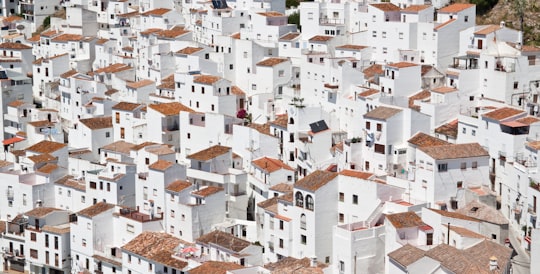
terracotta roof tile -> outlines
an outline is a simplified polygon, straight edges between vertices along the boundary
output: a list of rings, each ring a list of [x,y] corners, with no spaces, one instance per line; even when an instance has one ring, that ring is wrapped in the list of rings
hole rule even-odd
[[[314,192],[331,181],[339,174],[332,172],[317,170],[298,181],[294,184],[294,188],[296,188],[308,191]]]
[[[5,42],[0,44],[0,49],[13,49],[17,50],[22,49],[32,49],[32,47],[21,43],[7,42]]]
[[[202,236],[195,240],[198,243],[209,244],[213,244],[229,250],[235,252],[240,252],[251,245],[251,243],[242,239],[236,237],[228,233],[217,230],[215,230]]]
[[[300,33],[298,32],[292,32],[288,33],[280,37],[279,40],[284,41],[289,41],[294,39],[300,36]]]
[[[260,12],[257,14],[267,17],[284,17],[287,16],[279,12],[273,11],[269,11],[267,12]]]
[[[69,175],[67,175],[59,179],[55,182],[54,183],[62,186],[71,188],[83,191],[86,191],[86,186],[84,181],[82,180],[75,180],[73,176]]]
[[[262,66],[271,67],[284,62],[288,61],[288,59],[284,58],[278,58],[274,57],[272,58],[268,58],[264,60],[257,63],[256,65],[258,66]]]
[[[173,166],[174,163],[170,162],[171,161],[161,160],[161,159],[151,164],[148,168],[151,169],[163,171]]]
[[[247,126],[256,130],[260,133],[272,136],[274,136],[270,134],[270,124],[268,123],[262,124],[252,123]]]
[[[35,35],[27,39],[27,41],[32,43],[39,42],[41,38],[41,36],[39,35]]]
[[[192,54],[200,51],[204,49],[203,48],[197,47],[186,47],[182,49],[176,52],[176,53],[181,54],[191,55]]]
[[[29,159],[29,160],[37,164],[38,163],[54,162],[57,158],[47,153],[42,153],[44,154],[38,154],[26,157]]]
[[[434,30],[438,30],[443,28],[449,25],[457,20],[458,19],[452,18],[454,19],[451,19],[434,27]]]
[[[464,10],[476,6],[473,4],[459,3],[455,3],[442,8],[437,11],[440,13],[453,13],[460,12]]]
[[[502,28],[498,25],[486,25],[488,26],[483,26],[477,31],[473,33],[476,35],[486,35],[494,32]]]
[[[367,48],[367,46],[360,45],[346,44],[345,45],[337,46],[336,49],[353,50],[361,50]]]
[[[126,102],[120,102],[118,103],[112,107],[112,109],[117,110],[129,111],[133,111],[139,107],[143,106],[141,104]]]
[[[39,35],[46,37],[51,37],[57,34],[62,33],[56,30],[49,30],[44,32],[43,32]]]
[[[23,105],[27,104],[28,103],[22,100],[16,100],[14,101],[13,101],[7,104],[10,107],[14,107],[16,108]]]
[[[169,102],[171,103],[152,104],[148,105],[148,107],[166,116],[174,116],[179,115],[181,111],[188,112],[194,112],[192,109],[178,102]]]
[[[472,238],[478,238],[482,239],[487,237],[485,236],[470,230],[463,227],[456,226],[454,225],[450,225],[450,230],[463,237]],[[443,228],[444,226],[447,230],[448,229],[448,225],[443,224]]]
[[[151,85],[155,83],[154,81],[147,79],[142,79],[142,80],[135,82],[130,82],[126,84],[126,87],[133,89],[137,89],[143,87]]]
[[[378,64],[374,64],[369,67],[363,70],[364,75],[366,78],[370,78],[375,76],[376,75],[383,75],[384,73],[384,71],[382,65]]]
[[[285,257],[278,261],[273,263],[266,264],[264,267],[269,270],[273,273],[280,274],[290,273],[299,274],[324,274],[323,269],[327,267],[327,265],[318,262],[316,267],[311,267],[311,259],[305,257],[301,259],[290,257]]]
[[[404,228],[417,227],[425,225],[425,224],[418,215],[414,212],[401,212],[403,213],[398,213],[386,215],[386,219],[397,229]]]
[[[334,38],[333,36],[317,35],[309,39],[309,42],[326,42]]]
[[[450,218],[459,219],[476,222],[477,222],[481,221],[475,218],[455,212],[451,212],[442,210],[434,209],[429,209],[432,211],[442,216],[448,217]]]
[[[115,73],[120,72],[126,70],[132,69],[133,68],[128,65],[119,63],[115,63],[103,68],[98,69],[94,71],[95,74],[102,73]]]
[[[70,227],[69,222],[68,224],[64,224],[55,226],[48,225],[44,225],[42,228],[43,231],[46,232],[57,234],[59,235],[69,233],[70,231]]]
[[[109,41],[109,39],[99,39],[96,41],[96,45],[102,45]]]
[[[93,118],[81,119],[78,121],[80,122],[90,129],[93,130],[109,128],[112,128],[113,125],[111,116],[107,116],[103,117],[97,117]]]
[[[288,115],[286,114],[282,114],[284,115],[277,115],[275,120],[270,122],[271,125],[280,127],[286,129],[287,129],[288,121]]]
[[[438,87],[431,90],[433,92],[443,94],[449,93],[457,91],[457,89],[453,87],[443,86],[439,87]]]
[[[285,193],[291,193],[293,190],[293,184],[281,183],[280,183],[268,188],[271,190],[276,192]]]
[[[370,4],[370,6],[372,6],[383,11],[388,12],[400,11],[400,8],[397,6],[391,3],[378,3],[374,4]]]
[[[190,32],[190,31],[179,26],[176,26],[168,30],[162,30],[154,34],[159,38],[167,38],[172,39]]]
[[[481,116],[492,120],[499,121],[501,121],[508,118],[523,114],[526,113],[522,110],[520,110],[508,107],[502,107],[486,113]]]
[[[44,217],[49,214],[56,211],[63,211],[60,209],[48,207],[37,207],[23,214],[30,217],[40,218]]]
[[[402,12],[409,13],[418,13],[418,12],[426,9],[431,7],[431,5],[411,5],[401,10]]]
[[[175,269],[182,270],[189,264],[186,261],[180,260],[173,257],[175,248],[176,248],[181,244],[190,244],[164,232],[155,232],[145,231],[140,234],[121,248],[125,251],[147,259],[147,260],[154,261],[165,266]]]
[[[401,112],[402,110],[400,109],[387,107],[383,106],[379,106],[364,115],[364,118],[373,119],[384,120],[388,119]]]
[[[169,184],[166,188],[166,190],[177,193],[189,188],[192,187],[193,184],[188,181],[177,180]]]
[[[104,212],[114,208],[116,206],[113,204],[109,204],[104,202],[100,202],[95,204],[77,212],[77,215],[86,217],[88,218],[92,218]]]
[[[70,70],[65,72],[61,74],[60,73],[60,77],[66,79],[76,74],[77,74],[77,70],[73,69]]]
[[[48,163],[46,164],[37,170],[37,172],[46,174],[50,174],[51,173],[58,168],[58,165],[50,163]]]
[[[189,155],[188,154],[187,158],[199,161],[207,161],[231,151],[231,148],[229,147],[218,145],[216,145],[211,147]]]
[[[446,145],[451,144],[447,142],[438,138],[431,136],[422,132],[419,132],[416,134],[408,140],[409,143],[417,147],[424,147],[435,146]]]
[[[437,146],[423,147],[418,148],[431,157],[436,160],[453,159],[465,158],[476,157],[486,157],[490,154],[481,146],[477,143],[470,143],[466,144],[453,144]]]
[[[191,194],[194,196],[203,197],[208,197],[212,195],[220,192],[224,190],[222,187],[208,186],[204,188],[199,189],[201,190],[193,191]]]
[[[471,201],[471,202],[455,211],[461,214],[494,224],[501,225],[506,225],[510,222],[502,215],[502,213],[494,208],[482,203],[475,201]]]
[[[53,42],[61,42],[76,41],[80,41],[84,39],[85,38],[81,35],[75,34],[66,34],[68,33],[59,35],[52,39]]]
[[[368,180],[374,176],[374,174],[372,173],[358,171],[352,170],[343,170],[338,174],[345,176]]]
[[[222,79],[221,77],[212,75],[199,75],[201,76],[196,76],[193,78],[193,82],[203,84],[210,85]]]
[[[28,151],[40,153],[51,153],[66,147],[66,144],[50,141],[44,140],[27,148],[25,149]]]
[[[440,126],[435,129],[435,133],[441,134],[455,138],[457,138],[458,126],[458,121],[457,119],[445,124],[444,124]]]
[[[540,121],[540,119],[537,118],[532,116],[528,116],[516,120],[516,122],[517,122],[528,125],[535,123],[539,121]]]
[[[389,253],[388,252],[388,257],[400,264],[402,266],[406,267],[424,257],[425,253],[425,251],[409,244],[404,245],[404,246]]]
[[[231,89],[231,93],[234,95],[240,96],[245,95],[245,94],[246,93],[237,86],[232,86]]]
[[[409,97],[408,102],[409,108],[413,109],[417,111],[420,111],[420,106],[415,104],[415,101],[419,100],[424,101],[428,101],[431,97],[431,92],[430,92],[427,90],[423,90]]]
[[[370,89],[366,90],[358,94],[359,97],[366,98],[379,93],[380,91],[376,89]]]
[[[292,171],[294,171],[294,169],[286,164],[280,160],[267,157],[263,157],[256,160],[252,161],[252,164],[267,173],[272,173],[279,170],[284,169]]]
[[[145,36],[147,36],[161,31],[164,29],[156,28],[150,28],[140,32],[140,35]]]
[[[230,37],[234,39],[241,39],[241,33],[239,32],[232,34]],[[202,22],[203,21],[199,22],[201,20],[198,20],[197,23],[199,26]]]
[[[158,8],[142,13],[141,12],[141,16],[161,16],[171,11],[171,9],[163,8]]]
[[[398,62],[396,63],[392,63],[385,65],[388,67],[397,68],[401,68],[414,67],[419,65],[417,64],[416,64],[408,62]]]
[[[131,149],[131,150],[138,151],[149,146],[157,145],[158,144],[153,142],[147,141],[142,143],[141,143],[137,145],[134,145]]]
[[[190,269],[189,272],[191,274],[224,274],[229,273],[228,271],[241,269],[245,267],[238,264],[230,262],[212,261],[205,261],[200,266]]]
[[[117,141],[102,147],[101,150],[104,150],[116,152],[129,155],[130,153],[130,151],[135,145],[131,143],[123,141]]]
[[[24,18],[19,16],[13,15],[10,16],[3,19],[4,22],[8,22],[9,23],[21,20],[24,20]]]

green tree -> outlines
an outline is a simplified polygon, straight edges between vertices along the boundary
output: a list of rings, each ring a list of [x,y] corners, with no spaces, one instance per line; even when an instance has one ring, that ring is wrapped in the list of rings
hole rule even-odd
[[[48,16],[44,19],[43,24],[44,29],[47,29],[50,25],[50,20],[51,20],[50,16]]]
[[[298,0],[286,0],[286,8],[297,7],[299,6],[300,1]]]
[[[289,15],[288,19],[288,23],[291,24],[296,24],[298,28],[298,30],[301,30],[300,19],[300,14],[298,12],[292,13],[294,14]]]

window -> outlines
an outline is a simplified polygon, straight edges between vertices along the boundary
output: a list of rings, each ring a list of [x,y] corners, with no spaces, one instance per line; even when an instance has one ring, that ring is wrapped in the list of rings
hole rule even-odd
[[[304,214],[302,214],[300,218],[300,228],[304,230],[306,229],[306,215]]]
[[[91,180],[90,184],[90,188],[92,189],[96,189],[97,187],[97,183],[96,182],[92,182]]]
[[[120,123],[120,113],[119,112],[115,112],[115,121],[117,124]]]
[[[341,192],[339,194],[339,200],[340,202],[344,202],[344,194],[345,193]]]
[[[384,30],[382,33],[382,38],[386,38],[386,33]]]
[[[399,39],[403,39],[403,34],[401,31],[399,34]]]
[[[477,167],[477,162],[475,161],[473,161],[471,167],[473,168],[471,169],[476,169]]]
[[[49,236],[47,233],[45,236],[45,247],[49,247]]]
[[[377,32],[376,31],[372,31],[372,37],[376,38],[377,36]]]
[[[30,257],[34,259],[38,259],[38,251],[35,249],[30,249]]]
[[[345,265],[344,261],[340,261],[339,264],[339,271],[340,273],[344,273],[345,271]]]
[[[520,82],[515,81],[513,84],[513,88],[516,89],[518,89],[519,83]]]
[[[466,134],[466,129],[464,126],[462,129],[462,133],[465,134]]]
[[[256,90],[257,89],[256,84],[252,84],[252,90]]]
[[[385,145],[377,144],[376,145],[375,143],[374,148],[375,153],[384,154],[385,154]]]
[[[36,233],[32,232],[30,235],[30,240],[35,242],[36,240]]]
[[[130,233],[134,233],[135,232],[134,229],[134,225],[130,224],[127,224],[126,227],[126,231]]]
[[[301,244],[302,244],[306,245],[307,243],[307,239],[306,235],[301,235]]]
[[[353,194],[352,196],[353,204],[358,204],[358,195]]]
[[[438,164],[438,171],[440,172],[444,172],[448,171],[448,164],[446,163],[440,163],[442,164]]]
[[[285,221],[281,220],[279,222],[279,229],[282,230],[284,229],[284,222]]]
[[[279,247],[282,248],[284,247],[284,243],[283,239],[279,239]]]
[[[175,212],[176,211],[172,210],[170,212],[170,217],[173,218],[175,217]]]
[[[85,247],[86,247],[86,239],[82,239],[82,246]]]
[[[313,211],[314,209],[314,201],[311,195],[307,195],[306,198],[306,209],[311,210]]]
[[[366,121],[366,129],[369,130],[370,128],[370,122],[368,121]]]
[[[377,123],[377,131],[382,131],[382,124],[381,123]]]
[[[59,238],[58,236],[54,236],[54,249],[57,250],[58,250],[59,246]]]
[[[295,196],[296,200],[296,206],[303,207],[304,205],[303,206],[304,201],[303,198],[303,194],[300,192],[296,192]]]
[[[468,16],[464,16],[464,22],[468,22],[469,18]]]
[[[472,130],[471,133],[472,136],[475,136],[476,134],[476,130]]]
[[[462,181],[458,181],[456,184],[457,188],[463,188],[463,182]]]
[[[343,213],[339,213],[339,222],[342,223],[344,222],[344,214]]]
[[[468,167],[467,166],[466,162],[462,162],[460,167],[461,167],[462,170],[464,170]]]

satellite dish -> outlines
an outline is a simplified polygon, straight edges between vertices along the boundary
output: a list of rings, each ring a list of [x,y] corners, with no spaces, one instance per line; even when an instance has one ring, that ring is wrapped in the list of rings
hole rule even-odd
[[[16,28],[18,30],[24,30],[25,28],[25,26],[23,25],[17,25]]]

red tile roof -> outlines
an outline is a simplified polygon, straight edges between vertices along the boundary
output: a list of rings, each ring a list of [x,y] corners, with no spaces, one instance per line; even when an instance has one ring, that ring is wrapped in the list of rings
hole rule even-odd
[[[352,170],[343,170],[338,174],[345,176],[358,178],[367,180],[373,177],[375,175],[372,173],[364,172]]]
[[[252,164],[267,173],[270,173],[283,169],[294,171],[294,169],[286,164],[280,160],[267,157],[263,157],[256,160],[252,161]]]
[[[172,116],[179,115],[180,111],[189,112],[194,112],[192,109],[178,102],[169,102],[171,103],[152,104],[148,105],[148,107],[166,116]]]
[[[115,206],[114,204],[110,204],[103,202],[99,202],[95,204],[77,212],[77,215],[89,218],[92,218],[104,212],[114,208]]]
[[[199,189],[201,190],[193,191],[191,194],[195,196],[202,197],[202,198],[207,197],[220,192],[224,190],[222,187],[210,186],[208,186],[206,187]]]
[[[207,161],[212,159],[218,156],[222,155],[231,151],[231,148],[229,147],[218,145],[216,145],[211,147],[189,155],[186,157],[189,159],[193,159],[199,161]]]
[[[142,13],[141,12],[141,16],[161,16],[171,11],[171,9],[163,8],[158,8]]]
[[[404,213],[399,213],[386,215],[386,219],[397,229],[404,228],[417,227],[425,225],[425,224],[418,215],[414,212],[402,212]]]
[[[317,170],[298,181],[294,184],[294,188],[297,188],[303,190],[314,192],[328,183],[334,179],[338,174],[334,172]]]
[[[400,11],[400,8],[397,6],[391,3],[377,3],[373,4],[370,4],[370,6],[372,6],[383,11],[387,12]]]
[[[477,143],[469,143],[465,144],[453,144],[437,146],[421,147],[419,149],[431,157],[436,160],[453,159],[467,158],[476,157],[489,157],[489,153],[481,146]]]
[[[44,154],[47,153],[51,153],[66,147],[66,144],[54,142],[52,141],[44,140],[27,148],[25,149],[28,151],[40,153]]]
[[[486,113],[481,116],[492,120],[499,121],[512,117],[526,113],[522,110],[520,110],[508,107],[502,107]]]
[[[467,9],[475,6],[474,4],[460,3],[456,3],[442,8],[437,11],[440,13],[453,13],[460,12]]]
[[[438,138],[434,137],[422,132],[419,132],[416,134],[408,140],[409,143],[417,147],[424,147],[435,146],[446,145],[451,144],[447,142]]]
[[[188,264],[187,262],[173,257],[175,248],[176,248],[181,244],[190,244],[164,232],[156,232],[144,231],[132,240],[122,247],[123,250],[130,253],[148,259],[146,260],[154,261],[165,266],[180,270],[184,269]]]

